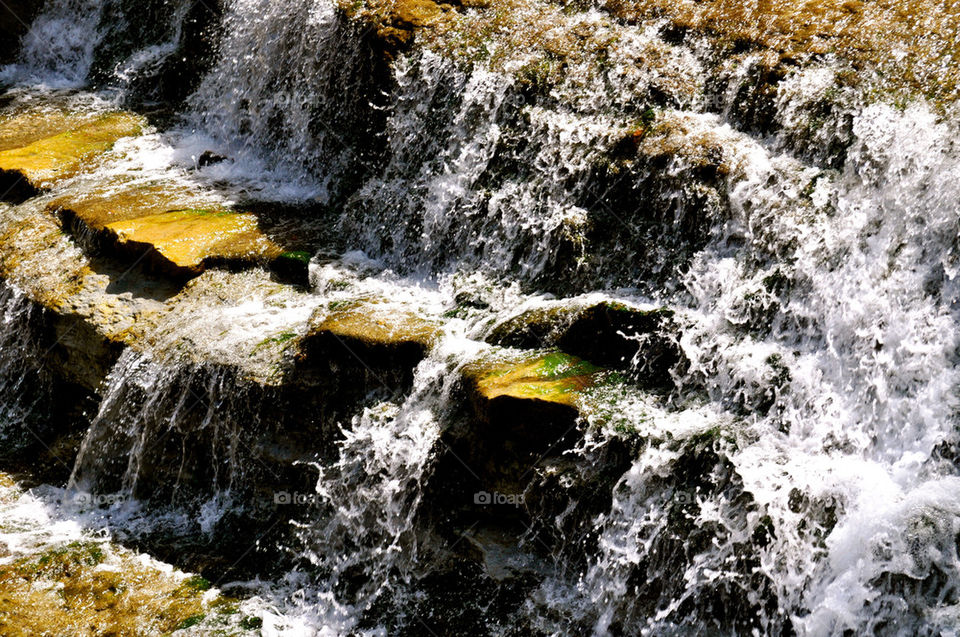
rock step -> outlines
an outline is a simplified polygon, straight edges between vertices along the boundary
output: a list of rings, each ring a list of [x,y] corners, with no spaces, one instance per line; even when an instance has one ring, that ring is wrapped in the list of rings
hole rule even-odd
[[[473,488],[505,494],[520,494],[533,476],[531,469],[545,456],[558,455],[572,446],[581,437],[577,427],[581,402],[590,389],[613,378],[611,373],[577,357],[558,351],[542,351],[530,353],[497,352],[486,358],[466,365],[462,371],[463,388],[469,410],[465,422],[444,431],[442,443],[451,457],[441,462],[442,472],[450,471],[449,482],[454,485],[465,481],[473,486],[461,488],[461,493]]]
[[[335,303],[333,308],[320,308],[313,316],[306,334],[297,345],[297,375],[307,377],[318,374],[334,380],[341,395],[352,395],[357,398],[372,391],[385,391],[389,394],[406,391],[412,383],[415,368],[425,357],[439,333],[441,324],[396,304],[374,300]]]
[[[285,250],[260,230],[257,215],[236,211],[222,205],[211,194],[184,186],[150,182],[145,184],[111,185],[98,192],[67,195],[48,203],[48,210],[58,215],[64,228],[76,235],[94,237],[97,249],[129,261],[144,261],[153,271],[181,280],[193,278],[212,266],[240,268],[260,265],[275,270],[284,280],[305,285],[310,253]]]
[[[112,112],[93,117],[78,115],[61,120],[59,116],[47,127],[38,123],[36,114],[25,115],[26,121],[16,116],[4,122],[4,129],[14,131],[20,123],[29,131],[37,131],[40,137],[32,140],[29,133],[19,138],[18,143],[27,142],[23,145],[0,150],[0,198],[9,201],[23,201],[47,189],[57,181],[73,176],[80,172],[89,160],[109,150],[121,138],[140,135],[147,124],[142,117],[126,112]],[[49,135],[51,127],[59,132]]]

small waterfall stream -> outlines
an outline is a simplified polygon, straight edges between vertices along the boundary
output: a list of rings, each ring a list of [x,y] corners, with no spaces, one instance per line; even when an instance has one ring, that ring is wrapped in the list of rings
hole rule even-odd
[[[960,155],[954,105],[892,104],[840,87],[841,62],[795,69],[777,85],[766,132],[754,131],[742,103],[760,56],[715,65],[717,52],[693,36],[680,42],[659,24],[615,20],[596,8],[543,9],[562,31],[585,33],[561,80],[541,89],[555,69],[527,51],[511,51],[508,32],[491,36],[489,57],[458,57],[434,42],[386,53],[377,32],[327,0],[228,0],[204,13],[213,23],[199,28],[193,3],[146,3],[169,22],[140,46],[130,36],[140,28],[124,1],[50,0],[23,41],[20,59],[0,76],[26,95],[83,88],[118,106],[158,99],[146,87],[171,70],[191,33],[216,33],[215,46],[161,132],[124,148],[124,169],[174,171],[236,198],[298,207],[336,235],[310,261],[310,290],[273,294],[265,275],[211,275],[183,293],[198,302],[159,319],[161,339],[125,349],[116,360],[79,442],[69,486],[77,491],[115,494],[128,508],[107,526],[135,537],[141,522],[155,534],[165,515],[184,514],[207,534],[266,530],[238,560],[270,562],[262,579],[252,565],[233,590],[257,603],[265,634],[424,634],[436,620],[476,634],[617,635],[951,635],[960,630],[959,330]],[[656,390],[633,383],[596,389],[579,413],[574,443],[543,453],[524,474],[519,507],[471,508],[482,473],[457,444],[468,424],[463,371],[489,355],[498,329],[527,312],[603,302],[671,309],[679,357]],[[417,312],[442,326],[404,382],[366,364],[357,387],[284,386],[274,378],[296,378],[303,360],[284,347],[319,310],[333,311],[358,298]],[[0,440],[48,427],[47,343],[33,332],[46,320],[11,286],[0,288]],[[643,377],[643,355],[620,362],[623,377]],[[279,362],[262,381],[247,374],[275,351]],[[153,523],[143,522],[141,502],[164,504]],[[218,294],[229,309],[210,313],[201,300]],[[348,389],[362,396],[345,408],[338,400]],[[204,150],[219,157],[208,166],[196,161]],[[536,333],[540,350],[556,344]]]

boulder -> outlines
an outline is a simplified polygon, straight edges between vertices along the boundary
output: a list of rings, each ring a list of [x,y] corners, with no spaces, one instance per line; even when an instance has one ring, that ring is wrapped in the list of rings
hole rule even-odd
[[[524,348],[557,347],[563,351],[603,367],[628,372],[635,381],[648,388],[671,386],[670,372],[682,359],[682,353],[677,342],[677,327],[673,319],[673,311],[665,308],[641,309],[615,302],[606,301],[590,305],[559,305],[528,310],[495,326],[486,339],[493,344]]]

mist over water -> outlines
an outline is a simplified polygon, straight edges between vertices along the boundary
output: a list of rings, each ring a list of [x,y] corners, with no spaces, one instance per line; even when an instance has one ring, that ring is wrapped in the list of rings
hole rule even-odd
[[[779,85],[778,130],[762,137],[738,122],[732,104],[712,108],[701,79],[707,52],[661,41],[653,30],[636,29],[618,41],[619,60],[640,60],[652,46],[663,47],[691,97],[657,111],[670,126],[668,158],[604,174],[602,167],[640,115],[656,77],[627,77],[615,61],[599,83],[590,68],[574,69],[548,99],[528,96],[506,70],[459,64],[433,51],[414,48],[385,66],[343,14],[321,0],[231,0],[224,5],[217,57],[169,128],[128,149],[124,164],[224,186],[226,194],[313,206],[339,234],[336,254],[313,259],[308,294],[236,304],[235,311],[203,321],[171,315],[164,338],[145,353],[126,350],[113,370],[72,472],[71,488],[114,490],[132,500],[154,441],[182,435],[183,449],[201,443],[216,460],[210,483],[224,496],[204,501],[207,528],[230,513],[245,451],[250,398],[237,392],[235,379],[178,357],[184,343],[212,343],[205,353],[228,368],[267,335],[295,329],[317,308],[361,295],[445,321],[406,393],[379,388],[376,401],[341,419],[335,446],[316,458],[295,463],[312,478],[311,507],[284,523],[282,552],[297,564],[279,578],[238,583],[264,619],[264,634],[384,634],[417,631],[424,576],[458,558],[432,527],[433,474],[445,452],[442,433],[458,425],[461,369],[492,349],[484,341],[494,328],[527,309],[606,300],[675,310],[684,364],[672,368],[670,392],[610,391],[581,413],[582,440],[563,455],[563,468],[538,466],[524,496],[531,524],[517,532],[517,560],[537,555],[536,583],[521,589],[522,601],[483,627],[488,634],[907,634],[950,635],[960,627],[960,477],[957,470],[960,157],[955,122],[921,101],[902,108],[849,98],[802,144],[795,140],[805,108],[835,90],[831,67],[796,71]],[[0,72],[4,81],[30,91],[84,87],[100,40],[104,2],[51,0],[24,39],[19,61]],[[8,351],[30,340],[16,290],[3,288],[0,345],[5,428],[27,420],[31,406],[8,399],[37,377],[16,378]],[[101,96],[122,104],[131,79],[160,66],[182,36],[176,27],[171,38],[137,51],[116,67],[116,80]],[[834,135],[849,135],[842,164],[810,149]],[[562,510],[532,504],[538,490],[552,487],[569,498]],[[261,283],[251,276],[235,298],[255,297]],[[226,158],[206,168],[195,162],[208,149]],[[140,519],[139,509],[110,523],[117,530]],[[637,199],[632,209],[612,201],[624,188]],[[703,148],[720,149],[706,179]],[[735,101],[741,77],[732,72],[725,94]],[[479,521],[463,538],[486,531]]]

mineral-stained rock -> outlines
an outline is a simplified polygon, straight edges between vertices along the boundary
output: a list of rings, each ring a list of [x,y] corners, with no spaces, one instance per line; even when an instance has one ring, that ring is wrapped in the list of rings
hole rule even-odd
[[[11,113],[0,115],[0,152],[23,147],[45,138],[60,134],[78,126],[87,121],[92,121],[92,117],[84,118],[66,108],[48,105],[32,109],[18,108]]]
[[[108,150],[121,138],[140,134],[145,124],[144,119],[129,113],[119,112],[104,114],[96,118],[54,135],[42,138],[24,146],[0,151],[0,193],[4,193],[3,198],[10,200],[23,200],[45,188],[51,183],[77,174],[90,159]]]
[[[258,215],[226,209],[212,194],[186,185],[153,181],[139,184],[110,183],[101,191],[84,191],[63,196],[52,201],[46,208],[60,216],[63,227],[83,242],[92,238],[94,244],[85,246],[115,256],[125,256],[132,261],[144,261],[156,271],[181,279],[196,276],[212,264],[239,267],[258,265],[268,266],[284,279],[298,283],[306,282],[310,252],[287,252],[260,230]]]
[[[200,623],[207,613],[236,613],[236,603],[214,595],[206,596],[210,583],[198,576],[189,577],[155,566],[124,549],[104,543],[73,542],[13,560],[0,567],[0,632],[5,635],[18,636],[45,634],[163,634]]]
[[[48,210],[60,214],[66,227],[78,222],[95,232],[103,231],[109,224],[165,213],[176,210],[219,208],[220,204],[214,198],[183,185],[150,181],[142,183],[107,183],[103,189],[87,189],[59,197],[48,204]]]
[[[670,370],[682,360],[682,354],[676,341],[676,326],[673,321],[673,312],[665,308],[645,310],[614,302],[602,302],[586,306],[571,304],[532,309],[495,326],[488,339],[491,343],[513,347],[534,348],[555,346],[563,351],[607,368],[631,372],[642,385],[650,387],[670,386]]]
[[[479,479],[478,487],[509,494],[521,493],[525,484],[532,476],[531,469],[543,456],[559,454],[580,437],[576,427],[581,393],[604,379],[605,371],[578,358],[559,352],[541,353],[516,357],[487,359],[466,366],[461,374],[471,410],[463,426],[445,432],[445,443],[473,477]]]
[[[377,38],[382,44],[388,56],[411,43],[417,30],[437,24],[443,19],[446,9],[450,9],[449,5],[442,5],[432,0],[404,0],[385,2],[381,0],[372,0],[365,3],[340,4],[349,17],[370,25]]]

